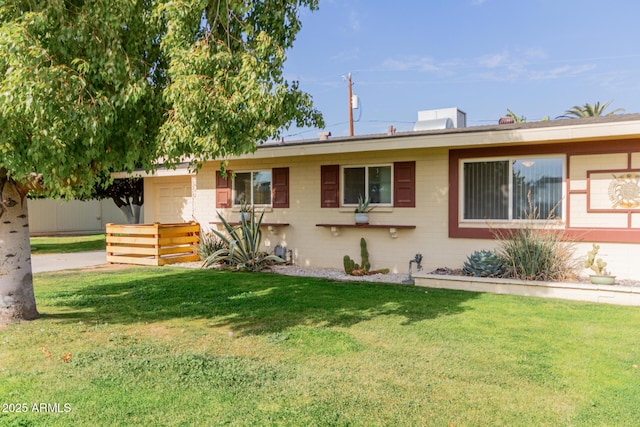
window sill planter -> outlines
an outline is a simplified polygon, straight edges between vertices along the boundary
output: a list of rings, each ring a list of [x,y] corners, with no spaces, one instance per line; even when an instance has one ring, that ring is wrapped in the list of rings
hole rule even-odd
[[[249,222],[251,219],[251,212],[239,212],[238,217],[238,218],[241,224],[243,220],[243,218],[245,222]]]
[[[604,275],[590,275],[590,280],[592,284],[607,285],[611,285],[615,283],[615,280],[616,276]]]
[[[355,213],[355,224],[358,225],[368,225],[369,221],[369,214],[367,213]]]

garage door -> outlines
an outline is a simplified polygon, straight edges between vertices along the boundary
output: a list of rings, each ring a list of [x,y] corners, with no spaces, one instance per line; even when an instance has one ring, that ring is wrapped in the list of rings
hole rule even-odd
[[[188,222],[192,220],[192,205],[191,182],[190,176],[183,179],[173,179],[169,182],[155,184],[155,209],[154,222],[167,223],[171,223]]]

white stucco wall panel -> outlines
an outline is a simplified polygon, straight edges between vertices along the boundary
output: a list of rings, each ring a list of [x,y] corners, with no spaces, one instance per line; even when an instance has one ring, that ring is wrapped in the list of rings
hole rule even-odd
[[[193,220],[194,214],[194,204],[192,176],[159,176],[144,179],[144,194],[145,200],[144,223],[153,223],[158,222],[167,223],[188,222]]]
[[[614,153],[610,154],[586,155],[574,155],[570,157],[570,177],[572,190],[582,190],[586,189],[586,182],[587,172],[590,171],[606,169],[626,169],[627,165],[628,157],[626,153]]]
[[[571,227],[592,228],[627,228],[627,219],[626,214],[622,213],[590,212],[587,211],[587,194],[574,194],[569,197],[571,202],[570,223]]]
[[[124,215],[111,199],[82,201],[74,200],[70,201],[49,199],[28,199],[30,233],[35,235],[39,234],[78,233],[99,233],[104,232],[106,223],[125,223],[126,219]]]

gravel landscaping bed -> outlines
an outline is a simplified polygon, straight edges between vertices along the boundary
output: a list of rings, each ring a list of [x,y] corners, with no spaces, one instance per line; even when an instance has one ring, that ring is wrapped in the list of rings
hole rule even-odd
[[[344,281],[366,281],[371,282],[394,283],[400,284],[404,280],[408,279],[408,274],[398,274],[394,273],[365,275],[366,276],[355,276],[347,275],[343,270],[326,268],[317,268],[303,267],[292,265],[286,266],[270,266],[269,269],[275,273],[292,276],[315,277]]]
[[[343,270],[327,268],[317,268],[305,267],[294,265],[271,265],[264,271],[291,276],[312,277],[325,278],[334,280],[347,281],[365,281],[370,282],[393,283],[400,284],[408,278],[408,274],[397,274],[393,273],[383,274],[375,274],[363,276],[351,276],[346,274]],[[193,268],[200,268],[201,262],[190,262],[188,263],[182,263],[170,264],[170,266]]]
[[[404,280],[408,279],[408,274],[391,273],[383,274],[377,274],[362,276],[351,276],[346,274],[343,270],[328,268],[319,268],[305,267],[294,265],[274,265],[268,267],[268,271],[279,274],[292,276],[325,278],[334,280],[345,281],[361,281],[387,283],[401,284]],[[461,269],[439,268],[429,273],[435,274],[463,276]],[[616,281],[615,285],[634,287],[640,287],[640,281],[629,279],[620,279]],[[171,266],[175,266],[191,268],[200,268],[201,262],[183,263],[171,264]],[[581,283],[590,283],[588,276],[575,280]]]

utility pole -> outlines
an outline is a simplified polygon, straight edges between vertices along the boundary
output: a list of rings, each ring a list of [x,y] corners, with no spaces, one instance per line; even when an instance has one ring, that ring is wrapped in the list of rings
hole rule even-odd
[[[348,75],[348,93],[349,101],[348,105],[349,109],[349,118],[350,136],[354,136],[353,110],[352,105],[352,96],[353,98],[352,91],[352,76],[350,72]]]

